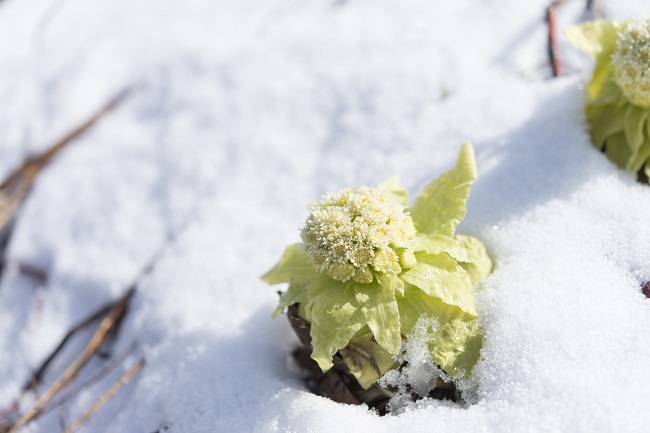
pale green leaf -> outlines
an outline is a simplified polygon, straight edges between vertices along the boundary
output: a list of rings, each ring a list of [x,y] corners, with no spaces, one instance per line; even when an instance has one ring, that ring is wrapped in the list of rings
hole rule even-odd
[[[367,332],[360,335],[356,335],[345,348],[338,350],[350,371],[365,390],[371,386],[388,371],[397,367],[398,363],[394,361],[393,355],[381,347],[375,340],[371,332]]]
[[[411,216],[417,231],[426,234],[440,234],[452,237],[457,224],[466,216],[466,201],[469,195],[471,185],[476,178],[476,168],[473,148],[468,142],[461,146],[458,159],[455,165],[451,170],[434,180],[425,187],[410,209]]]
[[[644,139],[645,127],[645,123],[648,117],[648,109],[629,104],[629,105],[625,111],[624,120],[624,128],[627,144],[632,154],[635,154],[639,149]]]
[[[454,319],[451,322],[444,324],[438,329],[432,332],[432,340],[429,344],[429,349],[433,360],[448,374],[455,378],[463,378],[469,376],[473,367],[478,360],[482,343],[482,336],[476,320],[469,321],[465,321],[461,319]]]
[[[339,290],[338,285],[328,290],[321,291],[317,298],[312,300],[311,317],[312,357],[323,371],[327,371],[333,366],[332,357],[338,350],[346,346],[354,335],[365,325],[365,318],[356,300],[354,286],[348,283],[343,291]]]
[[[623,116],[619,109],[614,105],[600,105],[588,104],[586,107],[586,116],[590,126],[590,133],[592,142],[596,148],[602,150],[608,138],[616,133],[623,132],[624,128]]]
[[[486,251],[484,244],[476,238],[470,236],[456,235],[456,239],[465,249],[468,255],[469,259],[466,263],[462,262],[458,264],[467,271],[474,286],[475,285],[485,278],[491,273],[493,266],[492,260],[491,260]]]
[[[637,154],[633,156],[631,163],[631,170],[635,173],[639,172],[643,168],[645,173],[648,169],[650,161],[650,115],[646,123],[646,130],[644,134],[644,141],[642,145]]]
[[[631,151],[627,145],[624,131],[613,135],[607,139],[605,147],[605,153],[608,158],[617,165],[622,168],[626,167],[628,161],[631,156]]]
[[[305,283],[290,283],[288,288],[286,292],[282,294],[279,304],[272,316],[272,318],[276,318],[282,313],[284,308],[297,303],[304,303],[308,298],[308,291],[309,285]]]
[[[472,281],[467,271],[459,266],[457,262],[444,254],[433,255],[420,253],[416,255],[418,262],[414,267],[404,272],[399,276],[402,280],[418,288],[430,296],[439,298],[445,303],[458,306],[469,314],[476,315],[476,311],[472,286]]]
[[[606,59],[599,59],[596,63],[592,77],[587,86],[587,95],[590,102],[597,105],[616,105],[623,100],[627,101],[621,90],[613,79],[613,65]]]
[[[402,331],[408,335],[421,317],[433,318],[439,325],[434,329],[430,329],[430,340],[429,349],[433,361],[442,367],[445,372],[456,378],[465,377],[470,373],[478,358],[482,342],[475,316],[466,313],[456,306],[446,304],[437,298],[431,297],[411,286],[407,286],[404,297],[398,300],[400,315],[402,323]]]
[[[638,150],[636,154],[632,156],[628,162],[628,170],[636,174],[650,158],[650,120],[647,124],[647,131],[645,131],[644,136],[643,142],[641,146]]]
[[[594,57],[601,55],[611,54],[616,45],[617,39],[617,24],[611,21],[599,20],[588,22],[578,26],[571,26],[566,29],[565,33],[570,42],[577,48]]]
[[[400,321],[398,307],[395,292],[391,287],[384,287],[376,283],[368,284],[355,284],[354,289],[363,314],[366,322],[373,334],[377,342],[387,351],[392,354],[398,354],[401,347],[401,342]]]
[[[401,326],[401,332],[406,335],[411,332],[418,320],[423,314],[429,317],[433,316],[441,323],[446,323],[458,317],[462,317],[467,321],[475,319],[477,317],[467,313],[456,306],[444,303],[440,298],[430,296],[414,286],[407,284],[405,288],[405,296],[397,299],[400,316]]]
[[[403,295],[404,293],[404,282],[396,275],[392,273],[382,273],[380,272],[375,274],[379,283],[383,288],[388,289],[394,292],[396,291]]]
[[[301,304],[302,308],[301,316],[311,323],[311,313],[314,303],[320,295],[327,292],[342,293],[348,288],[351,283],[349,282],[344,283],[333,279],[326,274],[322,273],[315,279],[310,281],[306,287],[307,296],[306,297],[306,302]]]
[[[590,101],[596,101],[600,104],[615,102],[620,91],[612,80],[613,66],[611,62],[611,55],[615,49],[618,37],[617,30],[619,24],[609,21],[600,20],[586,23],[582,25],[569,27],[566,31],[566,35],[573,45],[595,58],[596,60],[592,77],[587,87],[587,95]]]
[[[279,262],[269,271],[261,277],[263,281],[270,285],[286,282],[299,284],[315,278],[319,275],[312,264],[309,262],[308,257],[301,244],[292,244],[286,248]]]
[[[455,239],[451,237],[439,234],[426,235],[418,233],[416,236],[409,240],[406,245],[408,249],[414,252],[419,252],[423,251],[430,254],[435,254],[446,253],[451,257],[458,261],[467,262],[469,261],[467,250]]]
[[[409,198],[408,192],[400,183],[397,177],[393,177],[382,183],[378,188],[381,193],[386,196],[398,202],[403,206],[407,206]]]

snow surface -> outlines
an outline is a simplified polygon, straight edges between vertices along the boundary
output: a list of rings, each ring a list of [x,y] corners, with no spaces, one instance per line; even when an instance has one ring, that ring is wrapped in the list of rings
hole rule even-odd
[[[589,144],[581,112],[584,84],[591,62],[562,42],[562,56],[571,75],[551,81],[546,59],[544,11],[549,1],[291,0],[112,0],[0,0],[0,177],[74,126],[124,86],[134,86],[132,97],[65,152],[42,175],[19,216],[7,257],[44,267],[51,277],[43,288],[10,269],[0,281],[0,408],[10,404],[29,375],[73,324],[104,303],[119,296],[152,257],[165,248],[153,271],[141,283],[114,350],[137,346],[123,367],[61,409],[28,426],[32,432],[60,431],[59,418],[72,422],[141,355],[147,362],[142,372],[78,431],[87,432],[438,432],[572,432],[645,431],[650,423],[650,368],[650,302],[640,293],[640,284],[650,279],[650,190],[613,166]],[[342,405],[308,393],[286,358],[296,341],[284,319],[269,320],[278,295],[258,277],[274,264],[287,244],[298,241],[308,202],[338,188],[379,183],[396,174],[414,195],[426,182],[450,167],[463,141],[473,141],[480,170],[460,232],[475,235],[484,241],[497,265],[476,296],[486,341],[475,372],[480,401],[466,408],[431,402],[383,419],[364,408]],[[649,15],[650,4],[642,0],[604,1],[609,18]],[[559,10],[562,26],[582,21],[581,1],[571,0]]]

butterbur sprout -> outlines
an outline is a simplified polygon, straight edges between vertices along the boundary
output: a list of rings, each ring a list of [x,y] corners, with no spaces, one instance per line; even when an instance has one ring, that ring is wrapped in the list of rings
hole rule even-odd
[[[631,19],[621,23],[609,21],[595,21],[567,29],[567,35],[572,43],[578,48],[595,58],[596,62],[593,75],[587,87],[586,118],[589,124],[592,143],[606,154],[608,158],[619,166],[637,175],[647,183],[650,172],[650,19],[641,20]]]
[[[456,225],[464,218],[471,185],[476,177],[474,154],[471,144],[463,144],[455,167],[427,185],[409,207],[408,193],[394,178],[376,188],[365,187],[345,189],[314,204],[301,232],[302,243],[288,246],[278,264],[261,278],[269,284],[288,283],[288,289],[282,295],[274,316],[281,314],[289,306],[309,328],[312,358],[324,373],[333,366],[333,356],[340,357],[363,389],[368,389],[387,372],[398,367],[397,357],[407,337],[421,317],[433,318],[440,325],[430,330],[435,347],[429,347],[430,359],[455,381],[467,378],[478,358],[482,340],[474,300],[474,287],[491,272],[492,264],[482,243],[474,237],[455,235]]]

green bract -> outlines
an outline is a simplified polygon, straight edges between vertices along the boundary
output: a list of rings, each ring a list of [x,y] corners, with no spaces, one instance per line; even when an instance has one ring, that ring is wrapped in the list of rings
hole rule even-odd
[[[433,317],[440,323],[431,339],[435,344],[430,350],[432,360],[453,378],[459,379],[468,375],[478,358],[481,343],[472,288],[492,271],[492,263],[480,241],[472,237],[455,235],[455,227],[464,218],[470,187],[476,177],[474,154],[471,144],[463,144],[456,165],[449,171],[427,185],[409,209],[407,191],[393,178],[376,189],[366,187],[346,190],[328,196],[313,205],[305,226],[301,232],[303,243],[289,246],[276,266],[262,277],[268,284],[289,283],[288,289],[282,296],[274,315],[279,315],[285,307],[298,303],[299,314],[311,327],[312,357],[324,372],[333,366],[332,356],[338,352],[362,386],[366,389],[397,364],[392,357],[399,353],[403,341],[421,316]]]
[[[592,78],[587,87],[586,117],[590,127],[591,140],[595,147],[605,152],[609,159],[621,167],[633,173],[643,173],[646,180],[650,174],[650,102],[650,19],[644,20],[629,20],[622,23],[607,21],[596,21],[568,28],[566,33],[572,43],[578,48],[595,58],[596,62]]]

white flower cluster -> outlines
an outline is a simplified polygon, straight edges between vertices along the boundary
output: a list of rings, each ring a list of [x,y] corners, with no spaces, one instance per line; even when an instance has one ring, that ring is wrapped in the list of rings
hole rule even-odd
[[[303,242],[314,266],[339,281],[345,282],[351,278],[360,283],[369,283],[373,281],[372,271],[399,273],[402,267],[412,267],[416,262],[414,254],[404,249],[406,241],[416,235],[412,219],[401,204],[381,194],[379,190],[368,187],[345,189],[336,194],[330,194],[313,206],[305,226],[301,232]]]
[[[644,20],[628,20],[619,34],[616,49],[611,58],[614,66],[614,80],[629,100],[634,104],[646,108],[650,107],[650,19]]]

